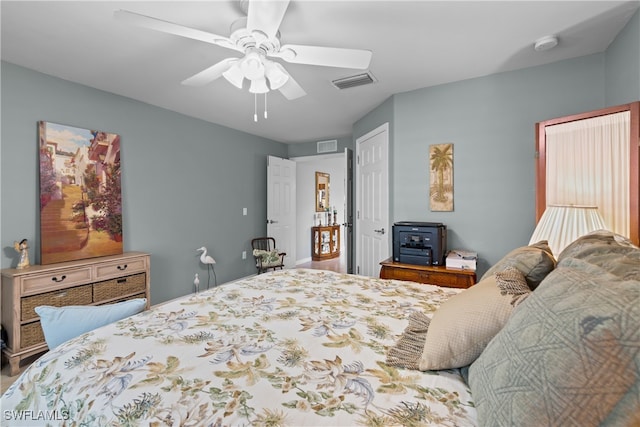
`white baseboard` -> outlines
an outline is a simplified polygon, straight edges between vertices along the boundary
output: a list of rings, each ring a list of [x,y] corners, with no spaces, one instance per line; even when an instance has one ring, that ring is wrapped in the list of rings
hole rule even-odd
[[[308,263],[312,261],[312,258],[310,257],[308,257],[300,260],[296,260],[296,266],[303,264]]]

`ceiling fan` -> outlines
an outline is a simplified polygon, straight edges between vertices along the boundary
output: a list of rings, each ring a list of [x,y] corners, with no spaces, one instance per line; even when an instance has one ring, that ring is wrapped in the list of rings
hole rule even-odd
[[[231,26],[231,35],[227,37],[192,28],[125,10],[119,10],[114,13],[116,19],[138,26],[209,43],[239,52],[242,56],[227,58],[183,81],[184,85],[199,86],[207,84],[222,76],[235,86],[241,89],[245,78],[250,81],[249,92],[256,94],[278,89],[287,99],[292,100],[306,95],[305,91],[291,76],[280,63],[274,61],[268,58],[278,58],[290,63],[357,69],[367,69],[373,53],[367,50],[288,44],[281,45],[279,28],[290,0],[240,0],[241,6],[248,16],[237,19]]]

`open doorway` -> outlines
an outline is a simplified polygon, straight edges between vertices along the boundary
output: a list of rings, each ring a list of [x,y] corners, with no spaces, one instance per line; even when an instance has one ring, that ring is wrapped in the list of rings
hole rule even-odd
[[[296,210],[297,214],[296,225],[297,236],[296,245],[296,267],[328,270],[346,273],[348,268],[347,264],[348,254],[347,235],[348,231],[344,225],[348,223],[346,216],[346,205],[345,182],[347,175],[344,152],[324,155],[290,158],[297,163],[296,186]],[[327,223],[336,224],[339,231],[339,256],[325,259],[313,259],[314,243],[313,227],[321,224],[326,227]],[[323,204],[324,211],[318,211],[317,206],[316,172],[327,174],[329,181],[329,198],[327,203]]]

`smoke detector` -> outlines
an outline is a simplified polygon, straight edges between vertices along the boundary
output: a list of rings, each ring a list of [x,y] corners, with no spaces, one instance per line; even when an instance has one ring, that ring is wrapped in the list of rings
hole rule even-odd
[[[551,36],[546,36],[539,39],[535,41],[534,48],[537,51],[544,51],[549,50],[556,46],[558,43],[558,38],[554,35],[549,35]]]

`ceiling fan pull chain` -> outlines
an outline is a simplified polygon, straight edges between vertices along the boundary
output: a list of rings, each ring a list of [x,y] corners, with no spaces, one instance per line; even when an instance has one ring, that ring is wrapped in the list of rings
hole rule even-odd
[[[267,93],[265,93],[265,97],[264,100],[265,98],[264,111],[264,118],[267,119]]]
[[[257,114],[257,94],[254,94],[254,122],[256,122],[258,121]]]

